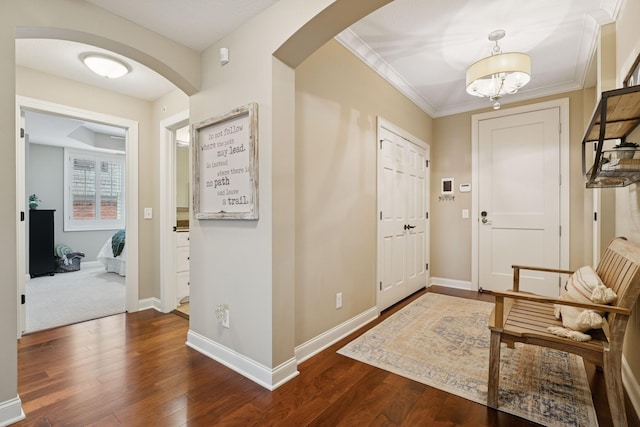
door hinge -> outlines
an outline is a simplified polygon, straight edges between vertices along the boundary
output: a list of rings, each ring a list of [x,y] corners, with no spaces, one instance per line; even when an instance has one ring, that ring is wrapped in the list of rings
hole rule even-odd
[[[379,289],[381,292],[382,288],[382,283],[380,280],[379,285]]]
[[[425,265],[425,269],[428,270],[429,270],[429,265],[427,262]]]
[[[429,160],[425,160],[425,164],[427,169],[429,167],[429,163],[430,161]]]
[[[559,126],[559,134],[563,133],[562,132],[562,124],[560,121]]]
[[[23,222],[25,221],[25,213],[26,212],[22,211],[20,213],[20,221]]]
[[[379,219],[382,220],[382,211],[380,211],[379,215]]]
[[[597,221],[597,212],[594,212],[594,221]]]
[[[25,132],[24,128],[20,128],[20,138],[24,138],[25,136]]]
[[[562,236],[562,226],[559,226],[559,236]]]
[[[427,212],[425,212],[425,219],[429,219],[429,213]]]
[[[21,305],[27,304],[26,303],[26,296],[25,294],[21,294]]]
[[[382,138],[379,142],[379,149],[382,150],[382,145],[383,141]]]

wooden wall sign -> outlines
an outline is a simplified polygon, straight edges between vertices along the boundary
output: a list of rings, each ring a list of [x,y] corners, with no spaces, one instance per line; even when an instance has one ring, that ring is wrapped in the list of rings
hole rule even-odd
[[[238,219],[253,220],[259,218],[258,203],[258,159],[257,134],[258,128],[257,103],[251,103],[220,116],[192,125],[194,190],[194,214],[196,219]]]

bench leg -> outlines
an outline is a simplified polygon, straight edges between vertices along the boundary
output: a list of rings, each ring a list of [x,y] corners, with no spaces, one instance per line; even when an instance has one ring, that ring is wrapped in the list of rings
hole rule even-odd
[[[496,408],[498,407],[498,394],[500,362],[500,332],[491,330],[490,347],[489,363],[488,384],[488,392],[487,403],[489,407]]]
[[[614,355],[609,352],[605,352],[603,367],[607,396],[611,414],[612,420],[614,427],[628,427],[625,407],[623,385],[621,374],[621,354]]]

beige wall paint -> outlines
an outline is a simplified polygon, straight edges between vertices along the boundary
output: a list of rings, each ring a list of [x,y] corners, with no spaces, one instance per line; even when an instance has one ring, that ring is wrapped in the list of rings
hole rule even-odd
[[[233,350],[264,367],[271,368],[294,363],[294,311],[293,298],[295,294],[293,261],[295,214],[292,208],[296,196],[293,185],[280,185],[295,170],[294,109],[286,105],[294,101],[294,73],[286,68],[283,62],[295,65],[292,51],[303,51],[320,40],[327,41],[343,28],[306,24],[316,16],[326,14],[325,19],[334,19],[346,26],[373,10],[381,2],[367,2],[360,0],[317,0],[301,2],[297,0],[281,0],[228,36],[213,45],[202,54],[202,90],[189,100],[192,123],[220,115],[249,102],[257,102],[259,106],[258,154],[259,158],[259,221],[195,221],[191,229],[191,330],[206,340]],[[214,310],[217,304],[229,304],[232,327],[226,330],[218,325]],[[221,67],[217,52],[222,46],[229,49],[231,62]],[[273,54],[285,41],[292,49],[274,61]],[[332,7],[340,4],[353,7]]]
[[[132,120],[139,122],[139,142],[138,151],[141,158],[157,157],[157,150],[152,141],[153,125],[152,127],[151,103],[141,100],[25,68],[16,67],[16,91],[19,95]],[[158,250],[139,252],[139,298],[159,296],[157,284]],[[157,180],[153,180],[157,162],[141,161],[139,165],[139,194],[140,206],[157,206],[156,200],[158,196]],[[146,247],[157,248],[153,221],[145,221],[141,219],[138,221],[139,233],[139,244],[141,248]]]
[[[622,83],[634,62],[640,52],[640,27],[637,22],[640,15],[640,2],[633,0],[625,0],[616,23],[616,63],[617,87],[622,87]],[[640,189],[639,184],[633,184],[627,187],[615,189],[615,234],[625,236],[633,241],[640,242]],[[626,332],[624,348],[624,356],[637,381],[640,382],[640,350],[637,343],[640,339],[640,304],[636,304]],[[637,128],[628,138],[629,141],[640,142],[640,129]]]
[[[114,109],[115,95],[105,94],[98,99],[94,98],[95,93],[87,89],[49,76],[52,82],[73,88],[67,92],[55,92],[54,87],[41,84],[41,79],[29,80],[29,76],[34,77],[29,71],[21,72],[16,83],[15,50],[15,35],[24,36],[61,37],[106,48],[130,57],[141,63],[150,65],[192,93],[198,88],[200,75],[200,59],[197,53],[189,49],[90,4],[73,0],[40,0],[18,1],[11,0],[2,3],[2,12],[0,16],[0,50],[3,60],[0,65],[0,138],[3,142],[4,155],[0,160],[0,191],[7,196],[0,207],[0,239],[7,243],[0,251],[0,266],[6,280],[0,284],[0,363],[0,402],[9,402],[17,397],[17,363],[16,340],[17,322],[16,255],[14,250],[16,239],[17,212],[15,198],[16,191],[15,168],[15,133],[16,125],[15,108],[16,84],[21,85],[19,94],[96,111],[103,111],[105,105],[111,115],[122,117],[135,109],[132,119],[148,122],[151,115],[149,107],[133,106],[129,103],[122,108]],[[140,297],[154,296],[153,255],[140,258]],[[141,144],[139,148],[144,152],[152,150],[150,125],[142,123],[140,130]],[[147,172],[143,170],[141,198],[141,206],[146,204],[155,205],[154,195],[148,193]],[[140,243],[148,242],[148,228],[142,225]],[[3,408],[3,415],[13,416]]]
[[[144,255],[151,263],[149,286],[145,289],[148,293],[143,294],[141,289],[139,298],[161,298],[160,279],[161,270],[160,247],[160,175],[165,172],[159,169],[160,159],[160,122],[165,119],[187,110],[189,106],[189,97],[178,88],[151,103],[150,108],[151,119],[150,124],[150,134],[148,150],[139,152],[140,172],[144,169],[144,175],[139,173],[140,213],[143,207],[153,207],[154,220],[139,220],[145,227],[145,241],[140,240],[140,257]]]
[[[0,283],[0,359],[0,402],[6,402],[17,398],[17,347],[16,342],[17,320],[17,306],[18,302],[16,282],[17,274],[17,260],[15,248],[17,247],[17,223],[15,154],[16,125],[15,102],[15,65],[11,58],[15,58],[15,27],[12,14],[14,7],[13,2],[9,5],[3,4],[3,12],[0,16],[0,52],[3,59],[0,63],[0,138],[3,154],[0,158],[0,191],[5,197],[0,205],[0,225],[0,241],[5,242],[0,249],[0,268],[3,273]],[[19,412],[9,416],[21,416]]]
[[[432,222],[431,256],[433,265],[432,276],[468,282],[472,281],[471,272],[471,235],[472,219],[461,219],[462,208],[472,210],[470,193],[466,194],[456,193],[455,201],[438,201],[439,187],[442,178],[454,177],[456,185],[471,182],[471,119],[473,114],[491,110],[487,109],[435,119],[432,152],[431,200]],[[582,175],[581,152],[581,142],[584,130],[584,111],[582,90],[565,94],[541,98],[529,101],[503,105],[502,110],[562,98],[569,98],[570,128],[570,256],[569,265],[574,268],[589,262],[582,250],[585,244],[584,225],[589,215],[582,210],[584,203],[584,187]]]
[[[296,242],[295,337],[297,346],[376,305],[376,203],[377,115],[382,117],[427,142],[431,141],[432,119],[336,41],[331,40],[296,68]],[[343,308],[335,309],[335,294],[343,293]]]
[[[187,93],[191,94],[198,91],[200,80],[199,56],[197,52],[153,32],[143,28],[126,19],[86,2],[74,0],[36,0],[20,1],[11,0],[3,2],[3,11],[11,21],[9,26],[18,38],[49,38],[75,41],[100,47],[121,54],[153,69],[171,81]],[[15,3],[16,12],[12,13],[6,9],[13,8]]]

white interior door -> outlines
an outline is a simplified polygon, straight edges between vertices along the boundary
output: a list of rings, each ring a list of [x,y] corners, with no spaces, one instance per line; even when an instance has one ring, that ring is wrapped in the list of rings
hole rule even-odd
[[[429,177],[427,169],[428,151],[426,144],[415,143],[387,127],[379,126],[378,189],[379,224],[378,229],[378,309],[383,310],[426,285],[428,277],[428,182]]]
[[[478,197],[479,287],[486,289],[508,289],[512,287],[512,264],[560,268],[560,127],[559,108],[551,108],[542,110],[479,121],[479,192]],[[558,274],[523,271],[521,275],[521,290],[552,296],[559,295],[559,278]]]
[[[408,141],[405,147],[405,153],[407,160],[405,167],[407,180],[406,187],[406,203],[407,207],[406,214],[407,223],[406,260],[405,272],[406,276],[407,294],[411,294],[426,285],[427,267],[427,258],[426,254],[427,246],[427,201],[426,197],[427,191],[427,176],[426,149]]]

